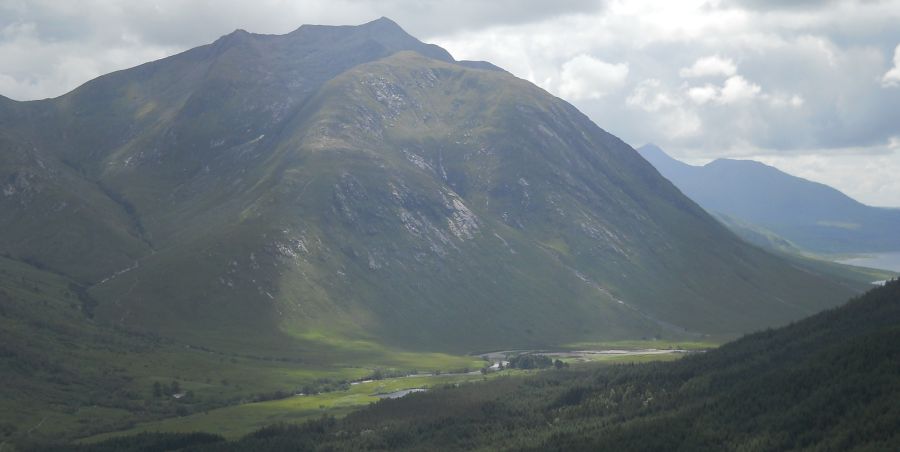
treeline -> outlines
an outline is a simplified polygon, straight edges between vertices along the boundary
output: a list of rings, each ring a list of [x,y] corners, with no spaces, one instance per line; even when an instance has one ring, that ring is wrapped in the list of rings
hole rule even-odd
[[[522,354],[509,358],[508,368],[526,369],[524,370],[535,369],[544,369],[552,367],[559,369],[568,367],[568,364],[559,359],[555,360],[545,355],[539,354]]]

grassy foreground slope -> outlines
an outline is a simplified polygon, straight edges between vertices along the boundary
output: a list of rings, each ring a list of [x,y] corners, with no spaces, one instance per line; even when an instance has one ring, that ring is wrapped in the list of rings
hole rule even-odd
[[[379,403],[339,420],[325,419],[297,427],[286,426],[263,429],[236,442],[218,442],[189,450],[325,450],[344,449],[441,450],[470,449],[553,450],[737,450],[894,450],[900,447],[900,310],[900,281],[895,280],[844,305],[783,328],[756,333],[704,354],[690,356],[675,362],[551,371],[524,379],[500,379],[482,384],[451,387]],[[130,438],[130,441],[159,441],[154,437]],[[104,450],[102,444],[82,450]],[[128,440],[117,444],[127,451]]]
[[[93,314],[96,303],[83,288],[69,279],[8,258],[0,258],[0,373],[4,377],[0,389],[0,443],[10,447],[14,444],[67,440],[130,427],[136,423],[188,415],[225,406],[283,397],[308,388],[318,391],[341,387],[347,381],[364,377],[379,369],[446,371],[481,366],[479,359],[432,353],[413,353],[365,343],[326,344],[310,351],[308,360],[287,360],[261,354],[246,354],[195,346],[150,334],[140,334],[98,321]],[[185,397],[175,400],[174,393],[183,393]]]

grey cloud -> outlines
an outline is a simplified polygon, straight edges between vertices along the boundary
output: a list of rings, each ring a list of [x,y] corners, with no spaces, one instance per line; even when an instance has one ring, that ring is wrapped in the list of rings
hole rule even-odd
[[[740,7],[758,10],[777,10],[781,9],[794,10],[819,10],[841,2],[841,0],[731,0],[724,2],[726,6]],[[864,3],[872,3],[872,1],[868,1]]]
[[[303,24],[359,24],[384,16],[389,16],[413,34],[425,40],[437,35],[481,28],[494,24],[519,24],[566,14],[598,11],[604,3],[600,0],[559,0],[554,2],[503,0],[492,1],[464,0],[453,2],[433,0],[306,0],[302,1],[262,0],[251,2],[240,0],[158,0],[150,2],[138,2],[111,0],[84,0],[77,2],[63,2],[52,0],[0,0],[0,60],[5,62],[0,71],[0,94],[17,99],[28,99],[60,95],[90,78],[207,43],[238,28],[258,33],[288,33]]]
[[[413,33],[423,37],[429,37],[455,31],[479,29],[487,26],[529,23],[535,21],[543,21],[560,15],[578,13],[596,13],[604,7],[605,0],[520,1],[516,0],[497,0],[491,1],[469,0],[450,2],[439,0],[412,2],[401,0],[386,1],[391,14],[402,25],[406,26]]]
[[[854,172],[867,165],[850,166],[848,155],[858,155],[863,161],[879,154],[881,165],[900,171],[900,122],[895,121],[900,111],[900,87],[883,83],[884,74],[891,69],[894,49],[900,41],[900,29],[896,29],[900,2],[853,5],[842,1],[828,7],[791,8],[780,11],[734,10],[733,6],[718,8],[708,5],[698,13],[707,17],[684,17],[684,26],[668,11],[654,12],[653,7],[624,11],[612,5],[608,11],[580,21],[556,20],[526,27],[496,27],[483,32],[442,38],[440,42],[464,57],[489,59],[563,96],[558,79],[568,60],[584,52],[604,61],[628,63],[628,78],[621,88],[599,99],[579,98],[570,99],[599,125],[635,145],[653,141],[688,158],[780,156],[781,163],[796,170],[813,155],[846,167],[847,177],[837,177],[838,171],[825,171],[825,163],[817,166],[825,182],[847,184]],[[735,71],[713,71],[700,78],[682,77],[681,69],[693,66],[698,59],[715,56],[734,62]],[[881,189],[869,193],[877,203],[900,205],[900,193],[884,176],[879,181]],[[723,92],[729,76],[744,84],[743,99],[726,103]],[[696,103],[687,92],[693,87],[707,87],[719,99]]]
[[[818,155],[856,153],[900,154],[900,87],[884,82],[884,76],[893,66],[893,53],[900,41],[900,0],[863,2],[827,1],[726,0],[708,3],[691,11],[679,2],[642,0],[573,0],[545,1],[331,0],[181,1],[128,2],[109,0],[58,1],[48,0],[0,0],[0,93],[19,100],[58,95],[95,76],[204,44],[239,27],[256,33],[286,33],[305,23],[358,24],[386,15],[424,41],[437,42],[459,58],[489,60],[559,95],[565,94],[602,127],[636,145],[651,141],[689,157]],[[728,103],[722,97],[702,103],[688,95],[688,89],[699,87],[721,97],[729,76],[751,87],[742,100]],[[711,55],[734,62],[735,70],[682,78],[680,71]],[[613,84],[603,69],[619,68]],[[603,62],[578,66],[572,62]],[[602,96],[578,95],[602,91]]]
[[[553,2],[505,0],[486,1],[464,0],[449,2],[442,0],[383,0],[378,2],[357,0],[309,0],[301,2],[266,0],[251,2],[237,0],[203,1],[160,0],[153,2],[124,2],[108,0],[88,0],[77,2],[61,2],[49,0],[11,1],[0,2],[0,27],[18,22],[36,23],[41,38],[49,40],[78,39],[87,36],[128,33],[148,44],[192,46],[208,41],[238,28],[260,33],[286,33],[306,23],[323,24],[358,24],[386,15],[417,36],[423,37],[498,24],[515,24],[545,19],[562,14],[597,11],[604,3],[600,0],[558,0]]]

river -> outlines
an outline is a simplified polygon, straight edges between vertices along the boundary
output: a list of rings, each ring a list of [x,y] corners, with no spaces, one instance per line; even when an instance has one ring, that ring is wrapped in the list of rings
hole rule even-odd
[[[409,389],[406,389],[384,394],[376,394],[377,397],[385,399],[391,399],[400,398],[412,393],[424,392],[427,391],[427,388],[413,388]]]

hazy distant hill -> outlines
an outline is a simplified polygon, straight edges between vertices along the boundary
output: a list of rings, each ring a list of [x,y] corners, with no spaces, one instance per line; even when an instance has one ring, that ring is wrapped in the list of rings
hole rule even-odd
[[[865,206],[831,187],[787,174],[777,169],[755,161],[720,159],[703,166],[692,166],[672,158],[655,145],[646,145],[638,149],[640,153],[685,194],[709,211],[726,216],[730,220],[753,225],[758,230],[768,230],[800,248],[821,253],[880,252],[900,250],[900,210]]]

